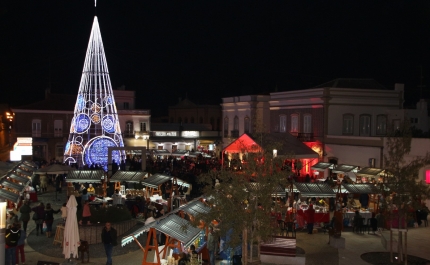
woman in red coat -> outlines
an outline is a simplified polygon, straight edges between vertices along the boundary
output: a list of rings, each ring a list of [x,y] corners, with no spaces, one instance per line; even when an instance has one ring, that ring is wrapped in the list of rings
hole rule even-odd
[[[314,221],[315,217],[315,210],[313,208],[313,204],[310,204],[308,210],[306,210],[306,217],[307,222],[308,234],[312,234],[313,230]]]

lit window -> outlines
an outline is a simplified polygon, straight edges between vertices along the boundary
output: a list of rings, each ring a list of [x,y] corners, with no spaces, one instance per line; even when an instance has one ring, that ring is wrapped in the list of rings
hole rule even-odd
[[[279,115],[279,132],[286,132],[286,124],[287,120],[285,115],[281,115],[280,117]]]
[[[127,121],[126,123],[125,134],[129,136],[134,134],[133,126],[133,122],[131,121]]]
[[[371,134],[371,119],[370,115],[360,115],[360,117],[359,132],[360,136],[370,136]]]
[[[353,134],[353,130],[354,116],[351,114],[344,114],[343,117],[342,133],[345,134]]]
[[[56,148],[56,156],[58,157],[62,157],[64,154],[64,147],[59,145],[57,145]]]
[[[142,132],[146,132],[146,123],[145,122],[141,122],[140,125],[140,131]]]
[[[290,132],[297,133],[299,132],[299,116],[297,114],[293,114],[292,116],[291,114],[291,127]]]

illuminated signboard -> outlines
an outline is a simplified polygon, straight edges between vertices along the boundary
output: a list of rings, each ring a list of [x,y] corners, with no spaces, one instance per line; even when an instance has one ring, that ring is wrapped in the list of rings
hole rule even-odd
[[[155,132],[155,136],[162,136],[173,137],[177,136],[177,132],[175,131],[155,131],[154,134]]]
[[[183,131],[181,135],[183,137],[199,137],[199,132],[197,131]]]

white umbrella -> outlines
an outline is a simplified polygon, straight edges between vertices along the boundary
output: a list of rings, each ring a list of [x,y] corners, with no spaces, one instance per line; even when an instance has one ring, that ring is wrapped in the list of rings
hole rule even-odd
[[[54,164],[37,170],[35,173],[38,174],[64,174],[69,172],[72,168],[68,166],[59,164]]]
[[[72,254],[74,258],[78,258],[78,248],[80,244],[80,240],[76,213],[77,209],[77,204],[75,196],[71,195],[66,205],[67,209],[67,217],[64,231],[63,248],[63,253],[68,260]]]

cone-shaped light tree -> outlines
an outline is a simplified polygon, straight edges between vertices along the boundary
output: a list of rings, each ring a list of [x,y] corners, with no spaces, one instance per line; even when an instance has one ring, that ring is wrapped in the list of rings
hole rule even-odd
[[[88,46],[77,98],[74,110],[74,116],[71,122],[69,138],[65,148],[64,163],[76,163],[80,166],[95,164],[101,166],[107,171],[108,157],[108,147],[124,147],[123,140],[113,93],[108,68],[97,18],[95,16]],[[112,158],[119,162],[125,157],[124,151],[113,150],[112,154]]]

